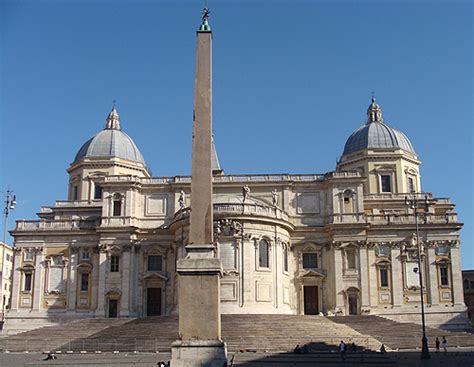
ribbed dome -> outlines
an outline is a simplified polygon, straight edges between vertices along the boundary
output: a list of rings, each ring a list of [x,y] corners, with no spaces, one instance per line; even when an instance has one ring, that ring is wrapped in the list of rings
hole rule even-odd
[[[141,153],[131,138],[121,130],[119,116],[114,106],[107,119],[106,128],[87,141],[79,150],[73,162],[75,162],[87,157],[117,157],[133,161],[139,162],[145,165],[144,159]]]
[[[131,138],[125,133],[120,130],[103,130],[90,139],[81,147],[76,156],[74,162],[86,157],[117,157],[139,162],[145,164],[143,156]]]
[[[415,153],[414,149],[410,141],[405,134],[398,130],[391,127],[383,122],[380,106],[375,103],[375,98],[373,98],[367,112],[368,116],[368,120],[366,124],[360,127],[350,135],[345,145],[343,155],[350,154],[363,149],[402,149],[411,153]]]

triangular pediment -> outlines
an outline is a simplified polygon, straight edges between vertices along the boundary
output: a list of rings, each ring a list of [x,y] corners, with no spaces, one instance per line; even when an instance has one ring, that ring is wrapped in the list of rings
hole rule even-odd
[[[161,279],[166,281],[169,279],[166,276],[160,273],[156,272],[157,273],[152,273],[145,276],[144,279],[149,279],[147,280],[154,279]]]
[[[315,269],[311,269],[309,270],[305,270],[305,271],[301,273],[299,277],[302,278],[314,277],[325,278],[326,276],[325,274]]]

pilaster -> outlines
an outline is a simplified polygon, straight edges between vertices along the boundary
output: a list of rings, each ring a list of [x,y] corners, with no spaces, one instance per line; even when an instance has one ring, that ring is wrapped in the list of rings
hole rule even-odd
[[[368,264],[369,280],[370,278],[369,285],[369,295],[370,303],[371,307],[378,307],[379,300],[378,291],[377,272],[376,261],[375,250],[376,249],[372,248],[368,250]]]
[[[76,308],[77,284],[77,275],[78,253],[78,248],[71,248],[69,267],[68,281],[67,290],[68,294],[67,305],[67,311],[74,311]]]
[[[99,269],[98,290],[98,294],[97,305],[96,316],[105,316],[105,281],[107,261],[107,254],[105,249],[99,248]]]
[[[393,302],[393,307],[398,307],[402,306],[403,302],[403,277],[401,260],[399,254],[400,253],[395,254],[396,250],[398,253],[398,250],[392,249],[392,257],[391,266],[392,276],[391,282]]]
[[[369,283],[369,278],[368,255],[368,250],[367,246],[360,247],[360,276],[361,306],[363,309],[370,306],[370,302],[369,298],[370,294]]]
[[[463,284],[462,277],[460,255],[460,249],[458,245],[456,245],[451,247],[451,262],[452,282],[453,296],[454,300],[454,304],[464,306]]]
[[[130,246],[123,247],[122,256],[122,270],[121,274],[122,278],[122,292],[120,306],[120,316],[129,316],[130,296],[129,298],[130,292],[130,269],[131,265],[130,258],[131,260],[130,253]]]
[[[33,297],[33,308],[32,306],[33,311],[39,311],[41,307],[41,302],[43,298],[42,286],[44,282],[43,261],[43,248],[36,248],[35,263],[34,280]]]
[[[432,246],[426,250],[428,255],[426,260],[428,265],[428,270],[427,279],[429,279],[427,286],[429,295],[428,303],[432,306],[437,306],[439,303],[439,297],[437,277],[437,272],[436,257],[435,250]]]
[[[21,268],[22,252],[18,249],[14,249],[13,275],[12,287],[11,298],[11,302],[10,306],[12,311],[18,311],[19,303],[18,305],[19,294],[21,290],[21,273],[20,266]]]

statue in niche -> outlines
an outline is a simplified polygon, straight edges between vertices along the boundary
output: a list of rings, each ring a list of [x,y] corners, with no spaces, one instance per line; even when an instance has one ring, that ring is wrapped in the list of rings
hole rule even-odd
[[[185,193],[182,189],[180,192],[180,196],[179,197],[178,202],[180,209],[184,209],[186,207],[185,202]]]
[[[246,185],[244,186],[243,186],[242,190],[243,198],[243,202],[245,202],[250,196],[250,192],[251,192],[249,187],[250,186]]]
[[[278,194],[276,189],[275,189],[271,191],[272,199],[272,205],[276,207],[278,204]]]

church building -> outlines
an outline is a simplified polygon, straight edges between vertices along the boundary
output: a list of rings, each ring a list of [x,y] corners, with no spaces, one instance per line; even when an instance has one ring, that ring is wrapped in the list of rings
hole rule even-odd
[[[462,226],[450,200],[422,192],[420,161],[409,138],[383,119],[381,108],[373,97],[367,109],[367,121],[348,137],[334,171],[322,174],[226,174],[220,164],[213,144],[213,196],[215,252],[222,262],[221,309],[223,314],[379,315],[398,321],[420,322],[420,294],[419,271],[423,277],[423,295],[427,324],[454,328],[464,327],[467,321],[461,273],[459,232]],[[128,122],[121,122],[115,104],[107,117],[105,127],[80,147],[69,168],[68,198],[42,208],[36,220],[18,220],[11,233],[14,238],[13,286],[6,327],[10,333],[50,324],[92,317],[138,317],[177,314],[178,308],[176,263],[185,256],[189,230],[190,176],[153,177],[138,147],[124,131]],[[418,201],[418,210],[407,204],[406,199]],[[421,248],[421,268],[418,259],[418,243]]]

